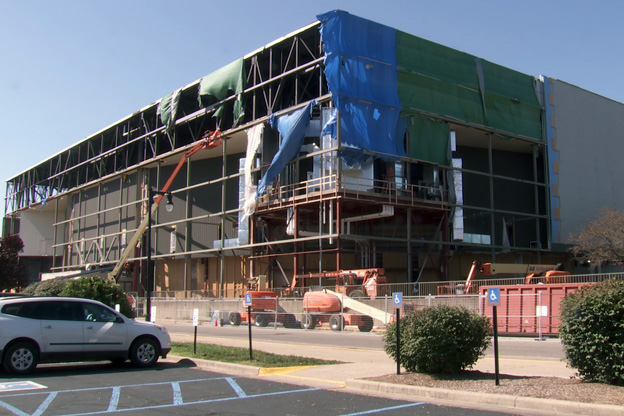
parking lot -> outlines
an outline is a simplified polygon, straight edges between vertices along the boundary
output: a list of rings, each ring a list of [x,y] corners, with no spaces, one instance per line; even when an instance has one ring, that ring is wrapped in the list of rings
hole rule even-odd
[[[280,383],[258,378],[247,378],[197,370],[190,362],[177,363],[159,363],[155,368],[140,371],[130,366],[113,366],[107,363],[43,366],[27,378],[7,378],[5,373],[0,373],[0,415],[36,416],[55,415],[95,415],[109,413],[140,415],[202,415],[211,414],[272,415],[363,415],[367,414],[406,415],[422,414],[445,415],[475,415],[484,413],[471,410],[444,408],[417,402],[412,402],[351,394],[336,390],[330,390]]]

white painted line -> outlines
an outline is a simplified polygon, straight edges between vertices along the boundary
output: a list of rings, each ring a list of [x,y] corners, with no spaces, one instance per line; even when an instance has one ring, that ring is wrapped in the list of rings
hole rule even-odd
[[[395,410],[405,408],[417,406],[420,406],[426,404],[425,402],[419,402],[415,403],[411,403],[389,407],[377,409],[373,409],[365,411],[340,415],[343,416],[357,416],[378,413]]]
[[[14,382],[0,383],[0,392],[15,391],[25,390],[44,389],[48,387],[32,381],[20,381],[18,382]]]
[[[0,401],[0,407],[2,407],[6,409],[12,413],[13,415],[20,416],[30,416],[29,414],[21,411],[13,406],[9,405],[9,404],[2,401]]]
[[[173,393],[173,405],[182,405],[183,401],[179,382],[172,382],[171,385],[172,385]]]
[[[237,394],[239,398],[240,397],[247,397],[246,393],[245,393],[239,385],[230,377],[225,377],[226,380]]]
[[[111,399],[109,403],[108,412],[112,412],[116,410],[118,406],[120,394],[120,387],[112,387]]]
[[[39,416],[43,414],[47,409],[51,403],[56,397],[58,393],[57,392],[53,392],[48,395],[48,396],[40,405],[37,409],[32,415],[33,416]]]

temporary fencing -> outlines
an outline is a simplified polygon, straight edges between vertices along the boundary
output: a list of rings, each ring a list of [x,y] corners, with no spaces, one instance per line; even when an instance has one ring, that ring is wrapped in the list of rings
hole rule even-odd
[[[188,321],[193,319],[195,309],[197,309],[200,323],[214,325],[243,324],[249,321],[247,307],[243,298],[227,299],[201,297],[187,298],[173,296],[151,298],[151,318],[157,320]],[[323,326],[338,330],[346,328],[348,322],[356,322],[351,327],[356,330],[360,325],[366,329],[361,317],[372,316],[374,328],[383,328],[393,320],[397,306],[393,302],[392,293],[374,299],[360,298],[355,299],[362,303],[364,312],[342,306],[340,310],[327,313],[317,312],[313,313],[317,326]],[[269,297],[262,299],[262,305],[254,304],[250,321],[257,326],[267,326],[297,328],[306,327],[306,312],[303,297]],[[455,305],[462,306],[476,313],[479,311],[479,295],[467,295],[465,296],[404,296],[400,310],[403,315],[415,310],[440,305]],[[146,300],[133,294],[137,318],[146,316]]]

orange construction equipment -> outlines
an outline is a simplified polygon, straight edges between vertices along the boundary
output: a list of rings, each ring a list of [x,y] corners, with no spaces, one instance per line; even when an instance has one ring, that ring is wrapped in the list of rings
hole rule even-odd
[[[200,141],[186,152],[163,187],[159,191],[160,193],[154,201],[152,205],[151,214],[154,215],[164,195],[169,189],[175,178],[183,166],[190,157],[199,151],[205,149],[219,146],[222,142],[222,134],[219,130],[215,131],[206,130]],[[145,231],[148,225],[148,220],[149,216],[145,216],[135,233],[130,240],[115,266],[109,275],[110,278],[118,280],[120,273],[125,266],[127,260],[131,255]]]
[[[562,264],[552,265],[547,265],[496,263],[482,263],[478,261],[474,261],[472,265],[464,286],[464,293],[468,294],[471,288],[473,279],[478,271],[485,275],[508,274],[525,274],[525,284],[542,283],[561,283],[571,274],[562,270]]]
[[[256,327],[266,327],[272,321],[280,323],[287,328],[298,327],[298,323],[294,314],[286,312],[279,304],[278,293],[271,291],[248,291],[245,293],[251,295],[251,305],[246,305],[243,300],[243,312],[231,312],[229,315],[229,320],[232,325],[238,326],[244,321],[249,323],[253,322]],[[248,311],[248,306],[251,306],[251,317]]]
[[[291,286],[291,294],[295,289],[298,281],[304,282],[305,286],[312,287],[309,283],[314,283],[318,282],[318,286],[322,287],[333,281],[334,292],[327,290],[308,291],[304,294],[303,305],[303,315],[301,321],[301,327],[305,329],[313,329],[318,325],[328,324],[332,330],[342,331],[346,325],[356,325],[361,332],[368,332],[372,330],[374,321],[368,313],[382,316],[383,312],[350,298],[367,298],[374,299],[378,296],[385,296],[386,290],[384,285],[386,281],[385,272],[383,268],[344,270],[332,272],[311,273],[302,275],[297,275],[293,278]],[[347,301],[352,307],[344,306]]]
[[[325,290],[320,291],[310,291],[305,293],[303,301],[303,315],[301,321],[301,327],[304,329],[313,329],[318,325],[328,324],[332,330],[339,331],[343,330],[346,325],[356,325],[361,332],[370,332],[373,327],[373,318],[365,314],[358,314],[351,312],[351,308],[343,307],[341,299],[344,301],[346,295],[334,293],[329,293]]]
[[[378,286],[386,283],[385,270],[382,268],[373,268],[369,269],[342,270],[333,272],[324,272],[295,275],[291,282],[290,293],[294,293],[298,282],[303,282],[305,286],[312,286],[310,280],[315,280],[313,283],[319,282],[318,286],[330,286],[322,283],[327,283],[334,281],[335,292],[352,297],[368,297],[374,300],[376,296],[381,296],[385,295],[385,286]]]

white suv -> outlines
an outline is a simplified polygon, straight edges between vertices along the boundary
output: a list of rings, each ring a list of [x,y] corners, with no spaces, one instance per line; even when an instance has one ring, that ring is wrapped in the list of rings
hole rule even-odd
[[[0,299],[0,357],[7,372],[18,375],[27,374],[34,370],[39,362],[55,362],[109,360],[120,363],[130,359],[133,364],[140,367],[153,366],[161,355],[164,359],[171,349],[170,337],[165,327],[149,323],[128,319],[102,303],[86,299],[54,297],[9,297]]]

